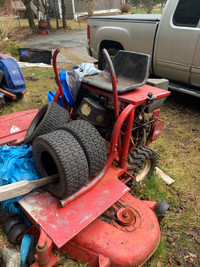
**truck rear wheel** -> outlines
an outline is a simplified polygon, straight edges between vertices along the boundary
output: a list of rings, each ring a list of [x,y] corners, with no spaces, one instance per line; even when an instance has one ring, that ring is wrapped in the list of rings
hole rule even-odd
[[[135,182],[140,183],[142,183],[145,179],[149,179],[156,167],[158,162],[158,156],[157,152],[150,148],[145,146],[141,146],[134,149],[134,150],[130,152],[127,159],[128,167],[128,172],[134,176],[135,178]]]
[[[98,67],[100,70],[104,70],[106,66],[106,61],[102,53],[102,49],[100,52],[99,58]],[[111,59],[113,59],[113,58],[119,50],[119,49],[112,47],[111,48],[107,48],[107,52],[109,53]]]

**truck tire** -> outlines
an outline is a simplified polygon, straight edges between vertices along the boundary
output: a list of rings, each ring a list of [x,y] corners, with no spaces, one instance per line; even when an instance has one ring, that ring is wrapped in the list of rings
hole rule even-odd
[[[105,146],[105,142],[104,140],[94,126],[92,125],[88,122],[84,120],[75,120],[77,121],[70,122],[64,129],[76,138],[83,150],[87,159],[89,170],[89,177],[93,176],[103,168],[106,162],[107,158],[107,151]]]
[[[35,139],[33,143],[33,155],[38,173],[41,177],[52,175],[58,173],[59,177],[58,182],[48,185],[47,189],[51,194],[60,199],[65,198],[72,194],[81,188],[86,182],[89,176],[88,165],[87,160],[83,151],[77,140],[69,133],[63,130],[58,130],[48,134],[40,136]]]
[[[4,222],[3,226],[3,230],[4,234],[8,235],[8,234],[12,227],[16,224],[23,223],[23,221],[20,215],[16,214],[11,216]]]
[[[15,245],[18,244],[18,238],[26,232],[28,228],[28,226],[22,223],[18,223],[20,224],[15,224],[11,229],[8,234],[8,240],[10,243]]]
[[[68,111],[63,108],[56,103],[52,101],[41,108],[40,110],[36,115],[32,121],[26,133],[24,142],[27,144],[32,144],[33,140],[38,136],[49,133],[55,130],[56,130],[62,126],[67,124],[69,122],[70,118]]]
[[[134,150],[130,152],[127,159],[128,167],[128,172],[134,176],[135,178],[135,182],[138,183],[142,183],[145,179],[149,179],[156,167],[158,162],[158,156],[157,152],[150,148],[145,146],[141,146],[134,149]]]
[[[106,61],[102,53],[102,52],[101,50],[99,56],[98,69],[103,70],[105,69],[106,65]],[[119,50],[119,49],[112,47],[111,48],[107,48],[107,52],[109,53],[111,59],[113,59],[113,58]]]

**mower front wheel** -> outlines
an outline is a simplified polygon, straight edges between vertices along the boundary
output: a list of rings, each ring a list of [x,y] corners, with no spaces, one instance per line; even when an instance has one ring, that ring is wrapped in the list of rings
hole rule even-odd
[[[130,152],[127,159],[128,167],[128,172],[134,176],[135,178],[135,182],[140,183],[142,183],[145,179],[149,179],[151,176],[157,165],[158,161],[158,156],[157,152],[150,148],[145,146],[141,146],[134,149],[134,150]]]

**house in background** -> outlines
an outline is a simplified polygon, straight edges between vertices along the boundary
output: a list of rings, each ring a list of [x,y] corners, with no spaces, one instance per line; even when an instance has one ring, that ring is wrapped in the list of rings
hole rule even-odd
[[[66,2],[66,18],[70,20],[73,19],[78,19],[78,17],[83,16],[88,14],[87,11],[86,5],[82,2],[79,0],[65,0]],[[94,15],[95,14],[101,13],[118,12],[119,10],[119,8],[120,4],[125,3],[125,0],[97,0],[95,7]],[[58,8],[60,17],[62,17],[61,0],[58,0]],[[53,0],[50,0],[49,4],[52,11],[54,8]]]

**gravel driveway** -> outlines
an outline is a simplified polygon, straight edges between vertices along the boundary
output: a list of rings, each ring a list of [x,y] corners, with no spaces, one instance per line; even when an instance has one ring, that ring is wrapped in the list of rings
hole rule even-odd
[[[47,35],[41,35],[27,39],[26,40],[22,42],[25,46],[26,47],[31,48],[35,48],[54,51],[58,47],[61,51],[58,56],[57,62],[58,64],[73,63],[73,57],[80,59],[80,63],[83,62],[90,62],[92,63],[96,60],[92,58],[87,54],[87,48],[86,50],[87,42],[87,34],[86,30],[75,30],[71,31],[61,31],[53,33],[51,33]]]

